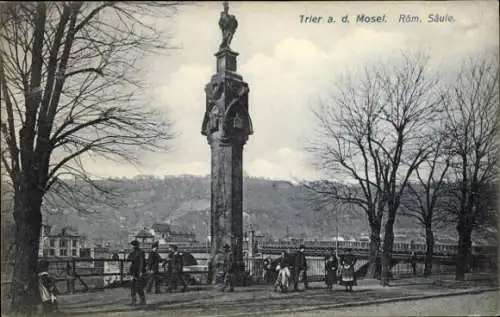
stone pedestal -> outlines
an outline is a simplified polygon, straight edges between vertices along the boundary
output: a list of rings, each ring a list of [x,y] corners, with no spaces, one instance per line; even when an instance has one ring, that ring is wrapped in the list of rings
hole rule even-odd
[[[217,61],[216,72],[205,87],[206,97],[206,110],[202,126],[202,135],[206,135],[211,151],[211,257],[213,262],[217,254],[223,253],[223,246],[226,244],[230,245],[240,271],[244,272],[243,253],[243,212],[242,208],[243,192],[243,149],[249,135],[253,133],[251,120],[248,111],[248,85],[236,71],[238,53],[226,48],[215,54]],[[211,267],[216,267],[214,262]]]

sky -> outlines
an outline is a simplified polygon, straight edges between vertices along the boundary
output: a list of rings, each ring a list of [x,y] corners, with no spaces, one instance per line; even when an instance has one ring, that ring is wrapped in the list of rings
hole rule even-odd
[[[321,96],[327,95],[341,75],[372,63],[389,61],[403,50],[424,51],[431,56],[429,67],[435,70],[457,67],[462,59],[492,47],[498,47],[499,28],[498,15],[498,1],[400,2],[230,2],[230,12],[238,19],[238,27],[230,47],[238,53],[238,72],[249,85],[249,112],[253,122],[254,134],[250,136],[244,150],[244,174],[251,176],[292,181],[316,179],[322,175],[310,165],[310,158],[304,149],[312,135],[314,123],[310,109]],[[157,27],[169,32],[172,37],[170,44],[179,48],[165,55],[151,57],[142,61],[153,107],[167,112],[174,123],[174,131],[178,136],[173,142],[170,153],[154,154],[145,153],[140,166],[122,165],[96,161],[87,163],[90,171],[103,177],[131,177],[141,174],[161,176],[168,175],[210,175],[210,149],[206,139],[200,132],[205,109],[204,87],[215,72],[215,54],[221,41],[221,33],[218,26],[219,15],[222,9],[222,2],[206,2],[181,7],[175,17],[156,20]],[[386,16],[386,23],[374,24],[360,24],[355,22],[357,14]],[[427,23],[428,14],[453,15],[454,23]],[[424,23],[398,23],[401,14],[420,16]],[[301,23],[301,16],[323,16],[322,23]],[[346,15],[352,20],[347,24],[326,22],[329,16],[339,19]]]

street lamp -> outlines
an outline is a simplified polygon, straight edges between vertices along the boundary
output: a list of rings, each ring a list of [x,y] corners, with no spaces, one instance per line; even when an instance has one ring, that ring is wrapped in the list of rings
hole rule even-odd
[[[335,253],[336,251],[336,257],[338,261],[338,254],[339,238],[339,231],[338,216],[338,212],[335,212],[336,226],[336,248]]]

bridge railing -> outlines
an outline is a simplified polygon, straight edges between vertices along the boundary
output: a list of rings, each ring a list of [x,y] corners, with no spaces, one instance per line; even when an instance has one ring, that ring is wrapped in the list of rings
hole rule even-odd
[[[305,241],[303,243],[308,250],[326,250],[329,248],[336,248],[343,249],[350,248],[356,251],[368,252],[370,248],[370,242],[366,241]],[[280,241],[276,242],[257,242],[257,248],[262,252],[270,250],[280,250],[282,251],[287,249],[294,250],[298,249],[300,244],[294,241]],[[393,254],[410,254],[412,251],[418,253],[425,253],[426,249],[426,245],[421,243],[417,243],[395,242],[393,248]],[[457,254],[457,244],[435,244],[434,249],[434,255],[452,256]],[[382,244],[378,250],[382,252]]]
[[[298,249],[300,244],[305,244],[306,249],[325,250],[332,247],[341,249],[350,248],[359,252],[367,252],[370,248],[370,241],[364,241],[304,241],[300,243],[296,241],[275,241],[271,242],[265,241],[255,241],[259,252],[273,252],[277,250],[283,251],[287,249],[295,250]],[[425,243],[419,243],[401,242],[395,241],[393,248],[393,254],[409,254],[413,251],[421,254],[425,253],[426,249]],[[210,251],[210,245],[205,242],[192,242],[184,243],[178,247],[185,252],[193,252],[191,253],[201,252],[205,253]],[[434,255],[439,256],[453,256],[457,254],[457,244],[450,244],[436,243],[434,246]],[[483,253],[485,250],[496,249],[496,246],[475,246],[472,248],[474,253]],[[167,252],[167,248],[160,245],[160,253]],[[124,250],[123,254],[127,253],[132,250]],[[382,245],[380,245],[379,251],[382,251]]]

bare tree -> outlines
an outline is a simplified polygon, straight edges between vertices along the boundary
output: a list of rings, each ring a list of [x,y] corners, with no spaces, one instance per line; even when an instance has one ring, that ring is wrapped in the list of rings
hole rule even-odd
[[[339,190],[336,186],[327,189],[316,186],[316,192],[333,195],[338,199],[357,204],[363,208],[367,214],[371,230],[371,241],[370,256],[373,264],[380,245],[380,234],[383,214],[387,213],[383,246],[382,263],[382,284],[387,286],[391,262],[391,256],[394,239],[393,227],[400,204],[401,197],[411,175],[430,153],[430,144],[427,137],[438,112],[439,97],[434,92],[437,80],[426,75],[426,57],[422,55],[410,56],[403,54],[402,58],[392,66],[386,65],[367,67],[362,75],[349,77],[338,88],[329,104],[321,103],[314,113],[319,134],[318,142],[308,149],[314,153],[318,164],[324,169],[336,173],[335,178],[348,177],[356,182],[361,188],[358,192]]]
[[[437,132],[437,138],[431,138],[433,145],[432,152],[424,163],[415,170],[416,177],[418,181],[414,183],[409,182],[407,186],[407,191],[402,198],[402,203],[405,215],[415,218],[425,229],[426,251],[424,262],[424,275],[429,276],[432,271],[432,264],[434,249],[435,239],[433,230],[435,226],[446,221],[445,205],[449,202],[445,197],[443,187],[449,167],[449,158],[445,149],[445,134]]]
[[[476,57],[471,58],[464,62],[454,84],[448,89],[448,95],[445,100],[446,112],[446,129],[452,141],[450,149],[452,153],[450,164],[451,182],[455,187],[452,191],[456,196],[458,204],[455,213],[457,221],[458,240],[458,256],[456,274],[456,280],[464,280],[467,267],[467,261],[472,244],[471,237],[472,232],[479,219],[492,208],[484,202],[495,200],[486,197],[497,180],[497,171],[496,167],[498,151],[495,135],[498,131],[499,81],[498,50],[495,54]]]
[[[383,191],[386,196],[386,202],[387,220],[385,225],[382,260],[382,270],[381,285],[388,285],[391,266],[394,237],[393,229],[396,216],[401,204],[401,199],[410,178],[415,171],[427,158],[432,151],[432,144],[429,140],[429,136],[433,134],[433,128],[440,114],[441,97],[437,90],[438,79],[429,74],[427,67],[428,57],[419,54],[414,56],[403,54],[403,58],[392,67],[387,67],[376,72],[383,88],[383,93],[380,102],[384,105],[381,119],[386,125],[381,139],[372,141],[379,147],[380,160],[386,167],[383,171]]]
[[[385,167],[380,163],[378,146],[374,142],[376,134],[380,133],[379,128],[382,109],[380,102],[382,88],[376,77],[376,72],[367,68],[359,78],[353,75],[345,77],[326,101],[320,101],[313,110],[315,125],[318,138],[306,149],[314,154],[316,166],[339,180],[343,178],[352,179],[358,187],[327,181],[311,182],[307,187],[320,196],[333,199],[343,203],[353,204],[362,208],[366,214],[370,227],[369,276],[374,277],[378,275],[376,261],[381,244],[380,236],[385,203],[382,187],[382,178]]]
[[[138,162],[142,151],[166,149],[171,138],[170,125],[163,115],[144,104],[138,63],[145,55],[167,49],[166,37],[153,26],[154,18],[171,15],[177,7],[175,3],[144,2],[140,3],[114,2],[32,2],[1,3],[1,25],[0,84],[2,113],[1,134],[6,147],[2,149],[2,166],[8,173],[14,193],[14,209],[16,250],[12,289],[12,309],[17,311],[34,309],[30,300],[35,291],[32,283],[36,277],[37,257],[42,216],[41,209],[44,198],[48,192],[58,193],[67,198],[72,189],[67,179],[76,178],[85,181],[90,188],[101,190],[101,186],[90,177],[84,166],[84,161],[97,156],[114,161]]]

